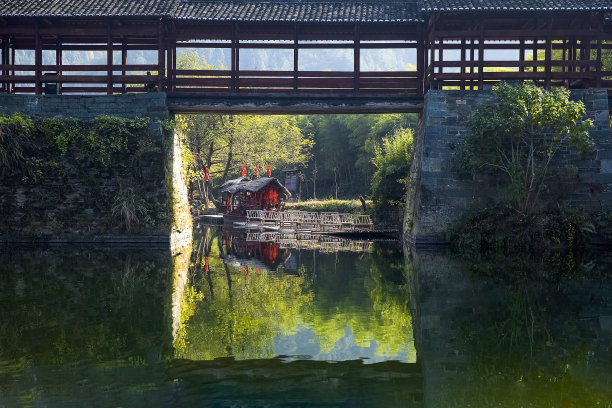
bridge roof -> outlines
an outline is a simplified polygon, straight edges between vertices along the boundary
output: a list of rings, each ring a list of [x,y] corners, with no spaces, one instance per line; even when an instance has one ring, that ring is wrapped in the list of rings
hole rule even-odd
[[[0,16],[10,16],[79,17],[134,16],[169,16],[179,0],[62,0],[2,0],[0,4]]]
[[[540,10],[544,11],[561,10],[612,10],[612,1],[608,0],[387,0],[227,0],[54,0],[2,0],[0,4],[0,16],[11,17],[19,16],[26,17],[119,17],[140,16],[222,21],[248,21],[331,22],[408,22],[423,21],[425,13],[435,11],[485,11]]]
[[[214,1],[190,0],[180,2],[175,9],[173,14],[178,18],[208,20],[266,21],[343,22],[412,22],[423,21],[423,17],[420,11],[420,6],[416,0],[410,1],[402,1],[394,0],[388,1],[374,0],[356,1],[344,0],[310,1],[306,0],[298,1],[268,1],[264,0],[246,1]]]
[[[487,11],[491,10],[498,11],[528,11],[583,10],[612,10],[612,0],[421,0],[422,6],[422,11],[428,12],[435,11]]]

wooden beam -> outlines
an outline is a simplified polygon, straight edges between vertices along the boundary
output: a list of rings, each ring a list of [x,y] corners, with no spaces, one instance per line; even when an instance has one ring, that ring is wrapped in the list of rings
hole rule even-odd
[[[547,89],[549,89],[551,84],[551,71],[552,49],[552,32],[553,20],[550,15],[547,19],[547,34],[546,38],[545,59],[545,70],[546,76],[544,86]]]
[[[158,66],[157,91],[162,93],[165,89],[165,69],[166,65],[165,52],[166,52],[165,47],[165,31],[166,33],[164,20],[160,20],[158,26]]]
[[[56,44],[55,63],[61,68],[57,70],[58,75],[62,75],[62,71],[61,67],[63,64],[63,57],[62,42],[61,37],[57,37]],[[58,94],[62,94],[62,84],[58,82],[57,86],[57,90]]]
[[[354,75],[353,84],[354,92],[358,94],[360,87],[360,28],[357,22],[354,27],[353,52],[354,62],[353,71]]]
[[[483,63],[484,59],[484,38],[485,40],[484,31],[484,25],[481,19],[479,22],[478,57],[478,89],[481,90],[483,89],[484,81],[484,67]]]
[[[294,23],[293,54],[293,90],[296,94],[298,90],[298,82],[299,60],[299,48],[298,29],[298,25]]]
[[[107,59],[107,94],[111,95],[113,92],[113,83],[112,79],[113,73],[113,49],[112,26],[112,22],[109,18],[107,21],[107,47],[106,51]]]
[[[125,66],[127,65],[127,44],[125,38],[124,38],[122,42],[121,51],[121,60],[122,68],[121,72],[124,77],[127,73]],[[121,92],[122,94],[126,93],[126,84],[122,84],[121,88]]]
[[[423,94],[425,89],[424,76],[424,70],[427,65],[426,60],[426,54],[424,51],[425,47],[424,28],[423,24],[419,24],[418,29],[418,35],[417,58],[417,73],[418,87],[417,91],[419,94]]]
[[[42,94],[42,83],[41,79],[42,74],[41,70],[42,62],[42,50],[40,38],[39,27],[38,23],[36,23],[35,30],[35,82],[35,94]]]
[[[428,69],[433,66],[434,61],[435,63],[435,26],[437,18],[436,19],[437,13],[430,21],[428,40],[429,46],[429,60]],[[427,89],[433,89],[435,86],[435,71],[432,69],[429,74],[429,76],[427,79]]]
[[[174,21],[170,21],[167,26],[168,30],[166,41],[167,46],[166,46],[168,58],[167,65],[167,76],[166,91],[172,92],[174,85],[174,81],[175,77],[174,73],[176,69],[176,44],[175,29],[176,29]]]
[[[596,79],[595,88],[601,88],[603,57],[602,50],[602,45],[604,33],[603,28],[604,30],[602,18],[599,21],[597,43],[597,54],[596,60],[597,58],[596,67]]]
[[[462,37],[461,41],[460,60],[461,64],[460,68],[460,72],[462,75],[465,74],[466,68],[466,41],[465,37]],[[465,80],[461,80],[460,90],[465,90],[465,84],[466,86]]]
[[[5,34],[2,38],[2,65],[8,66],[10,62],[9,59],[10,53],[9,36]],[[10,84],[4,83],[2,86],[2,91],[6,93],[10,93]],[[3,68],[1,72],[2,75],[6,76],[10,75],[7,68]]]

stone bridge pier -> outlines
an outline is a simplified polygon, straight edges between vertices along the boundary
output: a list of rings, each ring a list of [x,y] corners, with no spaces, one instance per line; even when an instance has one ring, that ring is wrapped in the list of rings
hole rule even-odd
[[[150,118],[147,131],[133,140],[128,138],[126,143],[128,151],[123,150],[106,163],[95,163],[82,154],[88,149],[87,144],[67,149],[64,155],[42,138],[30,141],[39,147],[34,157],[24,159],[37,160],[42,170],[39,179],[25,181],[16,176],[0,175],[0,242],[122,244],[135,244],[177,247],[191,238],[191,218],[189,212],[185,179],[182,173],[181,149],[177,134],[165,125],[172,114],[167,107],[166,95],[162,93],[144,93],[120,95],[20,95],[0,94],[0,114],[11,115],[18,112],[33,118],[59,118],[91,121],[102,115],[130,118]],[[139,218],[126,227],[125,218],[131,214]]]
[[[404,221],[404,233],[407,241],[416,246],[433,244],[446,243],[445,233],[474,207],[490,205],[501,193],[502,183],[494,178],[475,176],[462,170],[460,164],[460,152],[468,130],[466,122],[472,111],[481,103],[491,97],[491,91],[464,91],[430,90],[425,96],[422,112],[414,141],[414,156],[410,174],[406,211]],[[555,158],[561,166],[574,165],[579,172],[571,179],[547,180],[548,191],[543,194],[543,199],[551,203],[559,202],[568,207],[579,208],[589,211],[612,210],[612,142],[610,130],[609,99],[607,89],[572,90],[571,98],[584,101],[588,117],[595,121],[590,134],[596,144],[593,152],[583,155],[571,148],[565,149]]]

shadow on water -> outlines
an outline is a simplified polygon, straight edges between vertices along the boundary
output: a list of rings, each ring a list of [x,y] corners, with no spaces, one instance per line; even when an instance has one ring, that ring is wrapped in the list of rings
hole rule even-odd
[[[407,266],[410,285],[416,346],[425,379],[425,405],[429,407],[586,407],[612,407],[612,283],[610,254],[595,254],[579,261],[568,254],[540,260],[528,260],[523,257],[499,257],[465,260],[439,253],[427,252],[411,252],[407,250]]]

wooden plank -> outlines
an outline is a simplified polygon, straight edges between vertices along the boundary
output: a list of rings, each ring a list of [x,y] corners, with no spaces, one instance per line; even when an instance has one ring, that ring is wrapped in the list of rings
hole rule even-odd
[[[186,69],[176,69],[173,73],[177,76],[187,76],[185,75],[194,76],[219,76],[226,77],[224,76],[231,77],[233,72],[229,70],[218,70]],[[286,71],[289,72],[291,71]]]
[[[127,73],[127,69],[125,67],[127,64],[127,44],[125,38],[122,43],[121,52],[121,72],[124,77]],[[122,86],[121,93],[125,93],[126,91],[126,87],[125,82]]]
[[[299,77],[298,80],[298,88],[328,88],[332,89],[339,88],[353,89],[354,82],[352,78],[307,78]]]
[[[381,78],[377,79],[363,78],[361,80],[361,86],[364,88],[379,88],[383,89],[390,88],[401,88],[418,87],[418,80],[414,79],[400,79],[402,80],[388,78],[390,79]]]
[[[420,93],[424,93],[425,85],[425,80],[423,72],[426,65],[426,60],[425,62],[426,54],[424,51],[425,44],[424,43],[425,40],[423,26],[419,26],[418,31],[418,35],[417,58],[417,68],[418,92]]]
[[[30,83],[28,82],[34,83],[36,78],[35,75],[0,75],[0,82],[7,83]]]
[[[231,78],[175,78],[173,82],[176,87],[187,86],[201,86],[226,87],[230,87],[232,84]]]
[[[298,32],[298,28],[297,24],[294,24],[293,29],[294,30],[293,35],[294,35],[293,42],[293,87],[295,93],[298,89],[298,82],[299,60],[299,47]]]
[[[294,78],[249,78],[239,77],[237,80],[237,86],[242,87],[279,87],[294,88]]]
[[[9,70],[3,67],[9,66],[10,49],[9,38],[7,34],[2,37],[2,59],[0,62],[3,68],[0,68],[0,75],[5,76],[9,76]],[[6,93],[10,93],[10,83],[2,83],[2,90]]]

